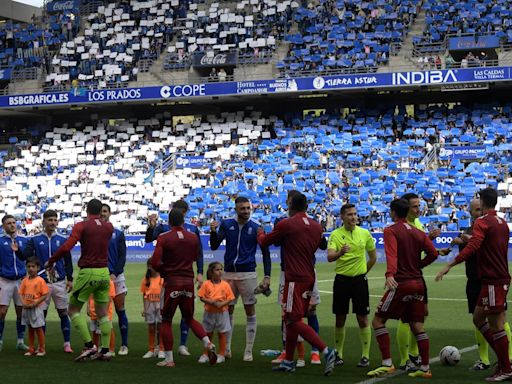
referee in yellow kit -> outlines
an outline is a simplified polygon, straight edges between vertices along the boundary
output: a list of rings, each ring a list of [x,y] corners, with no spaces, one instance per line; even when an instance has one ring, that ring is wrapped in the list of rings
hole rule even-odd
[[[330,233],[328,244],[328,262],[336,262],[336,275],[333,288],[333,312],[336,317],[335,332],[337,355],[336,365],[343,365],[343,350],[345,338],[345,324],[350,302],[352,299],[352,312],[356,314],[359,329],[362,352],[358,367],[368,367],[371,336],[371,328],[368,321],[368,315],[370,311],[368,282],[366,275],[376,262],[376,249],[375,242],[369,231],[358,226],[358,214],[354,204],[346,204],[341,207],[340,214],[344,225]]]

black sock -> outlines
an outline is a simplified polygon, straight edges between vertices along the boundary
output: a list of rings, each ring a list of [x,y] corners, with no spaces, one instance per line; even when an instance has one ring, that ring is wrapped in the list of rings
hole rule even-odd
[[[101,354],[105,354],[109,353],[109,348],[102,347],[101,350]]]
[[[85,347],[91,349],[89,348],[93,348],[94,345],[92,341],[87,342],[85,343]]]

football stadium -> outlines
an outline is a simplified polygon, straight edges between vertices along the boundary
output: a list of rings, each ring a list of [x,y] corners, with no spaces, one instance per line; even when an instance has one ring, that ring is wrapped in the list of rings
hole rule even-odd
[[[512,380],[512,345],[507,313],[509,234],[512,211],[512,0],[44,0],[31,4],[0,0],[0,217],[0,368],[3,383],[66,382],[141,383],[145,382],[204,383],[216,376],[222,383],[327,383],[422,382],[456,383]]]

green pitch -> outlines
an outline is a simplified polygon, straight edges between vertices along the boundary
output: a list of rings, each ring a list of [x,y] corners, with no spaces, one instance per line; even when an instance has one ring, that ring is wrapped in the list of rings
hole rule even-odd
[[[42,358],[26,357],[15,349],[15,339],[14,308],[10,308],[4,332],[4,347],[0,355],[1,383],[64,383],[148,383],[169,380],[173,383],[201,383],[212,382],[224,384],[233,383],[308,383],[321,381],[327,383],[354,383],[366,380],[366,369],[355,368],[361,354],[355,316],[349,316],[344,356],[345,365],[335,370],[333,375],[327,378],[322,376],[323,366],[310,366],[308,360],[305,368],[299,368],[292,374],[271,372],[270,358],[259,355],[261,349],[281,349],[280,310],[276,303],[276,296],[279,271],[276,264],[273,271],[272,288],[274,293],[268,298],[259,295],[257,307],[258,329],[254,351],[254,363],[243,363],[242,356],[245,340],[245,315],[241,305],[237,306],[233,344],[233,358],[218,366],[198,365],[197,360],[201,352],[200,342],[190,333],[188,344],[192,357],[175,356],[176,364],[174,369],[156,367],[157,359],[141,359],[147,348],[147,327],[142,318],[142,298],[138,291],[141,280],[145,272],[145,264],[129,264],[125,270],[129,292],[126,305],[130,323],[129,346],[129,355],[124,357],[117,356],[109,363],[96,362],[74,363],[73,359],[83,346],[76,332],[72,330],[72,343],[75,353],[71,356],[63,353],[59,320],[54,309],[50,309],[47,331],[47,356]],[[439,263],[426,269],[425,276],[428,285],[430,315],[425,323],[430,339],[431,357],[435,357],[444,345],[453,345],[461,349],[475,344],[471,319],[467,312],[465,297],[465,279],[463,266],[456,267],[441,283],[435,283],[433,276],[441,268]],[[335,265],[322,263],[317,266],[319,288],[322,292],[322,302],[318,308],[321,336],[330,346],[334,344],[334,317],[331,313],[333,272]],[[432,366],[434,378],[428,382],[454,382],[480,381],[491,372],[475,373],[467,370],[478,357],[476,349],[464,354],[459,365],[455,367],[442,367],[438,362]],[[369,275],[372,314],[384,290],[384,265],[378,263]],[[380,365],[380,356],[375,338],[372,337],[371,367]],[[395,321],[389,321],[395,366],[399,364],[395,338]],[[179,341],[179,314],[175,319],[175,355]],[[400,375],[386,380],[393,382],[411,382],[407,375]],[[196,319],[201,320],[203,309],[201,302],[196,302]],[[117,334],[117,346],[121,342],[115,315],[114,324]],[[491,361],[495,360],[491,351]]]

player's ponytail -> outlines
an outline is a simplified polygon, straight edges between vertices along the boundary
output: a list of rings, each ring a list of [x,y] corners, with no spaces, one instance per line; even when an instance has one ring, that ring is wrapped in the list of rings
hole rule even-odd
[[[148,258],[147,263],[147,269],[145,277],[145,283],[146,287],[149,287],[151,282],[150,280],[151,278],[151,258]]]

